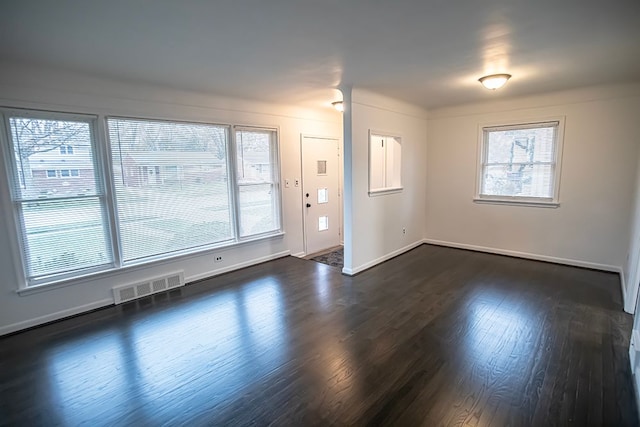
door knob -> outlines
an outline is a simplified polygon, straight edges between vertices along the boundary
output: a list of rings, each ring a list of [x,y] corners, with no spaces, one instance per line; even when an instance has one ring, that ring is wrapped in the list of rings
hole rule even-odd
[[[308,208],[312,207],[311,206],[311,204],[307,203],[306,206]]]

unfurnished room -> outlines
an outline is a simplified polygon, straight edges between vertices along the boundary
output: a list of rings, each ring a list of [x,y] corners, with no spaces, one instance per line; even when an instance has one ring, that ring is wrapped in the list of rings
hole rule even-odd
[[[244,426],[379,425],[402,426],[638,426],[640,322],[637,317],[640,280],[640,3],[636,1],[436,1],[157,1],[3,0],[0,7],[0,426]]]

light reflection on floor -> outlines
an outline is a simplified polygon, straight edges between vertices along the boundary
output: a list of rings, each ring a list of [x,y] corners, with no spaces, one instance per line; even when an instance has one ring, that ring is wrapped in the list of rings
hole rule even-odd
[[[74,425],[88,419],[96,419],[102,411],[126,413],[126,403],[129,398],[122,390],[135,390],[135,394],[142,400],[144,409],[147,419],[166,420],[168,415],[162,413],[167,398],[174,400],[179,396],[188,406],[190,397],[206,391],[212,407],[233,397],[249,384],[275,371],[284,363],[288,344],[287,330],[284,323],[283,299],[279,282],[272,278],[267,277],[237,290],[223,292],[183,305],[179,304],[157,313],[145,315],[127,327],[69,340],[51,350],[48,356],[49,377],[52,390],[68,424]],[[111,402],[109,408],[103,408],[101,404],[105,399]],[[113,408],[113,402],[122,402],[123,408]],[[207,375],[199,375],[199,365]],[[117,394],[122,394],[120,401]]]
[[[501,370],[514,369],[510,364],[514,358],[515,353],[523,350],[514,344],[518,343],[520,347],[528,345],[526,338],[532,325],[538,324],[538,320],[534,322],[532,309],[526,305],[526,301],[522,298],[505,298],[504,293],[496,293],[491,290],[484,290],[480,289],[468,297],[468,317],[463,350],[467,355],[467,359],[478,368],[489,370]],[[504,343],[509,343],[510,347],[505,347]]]

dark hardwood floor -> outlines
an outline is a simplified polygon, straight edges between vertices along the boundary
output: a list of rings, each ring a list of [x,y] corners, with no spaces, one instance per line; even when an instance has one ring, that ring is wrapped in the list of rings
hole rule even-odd
[[[627,353],[633,318],[622,311],[619,280],[615,274],[473,252],[425,245],[352,278],[341,275],[339,269],[315,262],[288,257],[207,280],[164,294],[116,307],[107,308],[0,339],[0,425],[135,425],[331,425],[468,426],[639,425]]]

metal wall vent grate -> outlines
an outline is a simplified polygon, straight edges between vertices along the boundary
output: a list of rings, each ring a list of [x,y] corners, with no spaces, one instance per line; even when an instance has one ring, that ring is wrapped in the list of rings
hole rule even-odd
[[[153,292],[158,292],[166,289],[167,287],[167,280],[163,279],[154,280],[152,283],[153,288]]]
[[[164,291],[165,290],[184,286],[184,272],[178,272],[162,277],[155,278],[145,281],[113,288],[114,303],[118,304],[133,300],[142,297]]]
[[[168,288],[173,288],[178,287],[183,285],[184,280],[181,274],[176,274],[167,277],[167,284]]]

